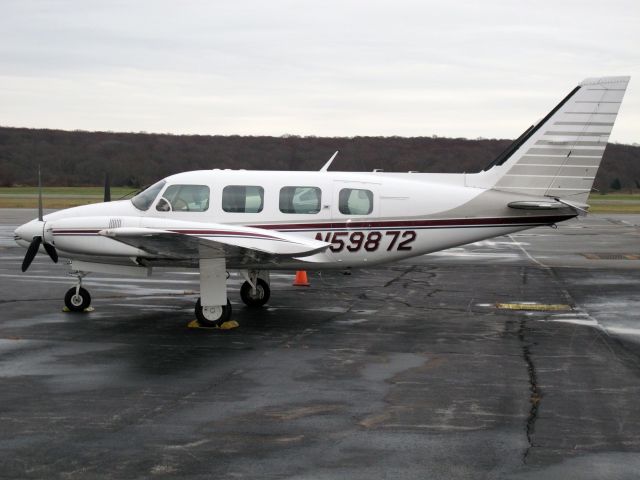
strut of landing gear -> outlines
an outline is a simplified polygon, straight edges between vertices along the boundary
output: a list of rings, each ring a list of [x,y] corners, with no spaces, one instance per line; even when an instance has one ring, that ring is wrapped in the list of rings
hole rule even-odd
[[[91,302],[91,297],[88,291],[82,287],[82,277],[85,275],[79,272],[74,276],[77,276],[77,284],[66,292],[64,299],[65,306],[72,312],[82,312],[90,306]]]

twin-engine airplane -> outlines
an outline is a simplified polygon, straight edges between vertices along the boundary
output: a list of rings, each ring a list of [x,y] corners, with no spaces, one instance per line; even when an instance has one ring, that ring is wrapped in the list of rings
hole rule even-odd
[[[327,171],[334,157],[318,172],[210,170],[181,173],[164,178],[129,200],[89,205],[58,211],[37,219],[15,229],[16,242],[28,248],[22,268],[25,272],[39,249],[43,249],[56,262],[59,256],[67,258],[78,283],[65,294],[65,305],[73,312],[88,308],[92,298],[81,285],[82,278],[91,272],[150,276],[154,267],[183,267],[200,269],[200,295],[194,311],[201,326],[217,326],[231,318],[231,308],[226,287],[228,270],[238,270],[245,280],[239,293],[247,306],[263,306],[270,297],[269,270],[334,269],[366,266],[403,259],[543,225],[551,225],[587,212],[586,202],[630,77],[588,78],[570,92],[547,116],[524,132],[507,150],[478,174],[387,173],[383,172],[354,173]]]

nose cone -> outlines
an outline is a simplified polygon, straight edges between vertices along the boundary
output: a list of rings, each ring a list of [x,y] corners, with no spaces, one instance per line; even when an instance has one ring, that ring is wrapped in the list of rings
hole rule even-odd
[[[42,236],[43,232],[44,222],[36,219],[29,222],[18,227],[14,232],[14,239],[19,245],[24,247],[28,247],[32,240],[34,236]]]

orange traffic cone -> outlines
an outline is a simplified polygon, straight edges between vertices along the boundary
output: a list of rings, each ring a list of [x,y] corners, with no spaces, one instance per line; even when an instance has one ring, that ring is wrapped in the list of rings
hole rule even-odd
[[[297,271],[296,274],[294,282],[293,281],[293,286],[310,286],[310,284],[308,281],[307,275],[306,271],[302,270],[303,271]]]

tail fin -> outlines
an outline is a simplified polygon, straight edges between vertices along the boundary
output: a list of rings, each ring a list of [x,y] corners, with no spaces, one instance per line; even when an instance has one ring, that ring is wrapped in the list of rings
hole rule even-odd
[[[563,198],[576,203],[586,203],[612,129],[630,77],[587,78],[572,91],[540,122],[529,129],[479,174],[469,176],[469,181],[479,187],[538,196]]]

